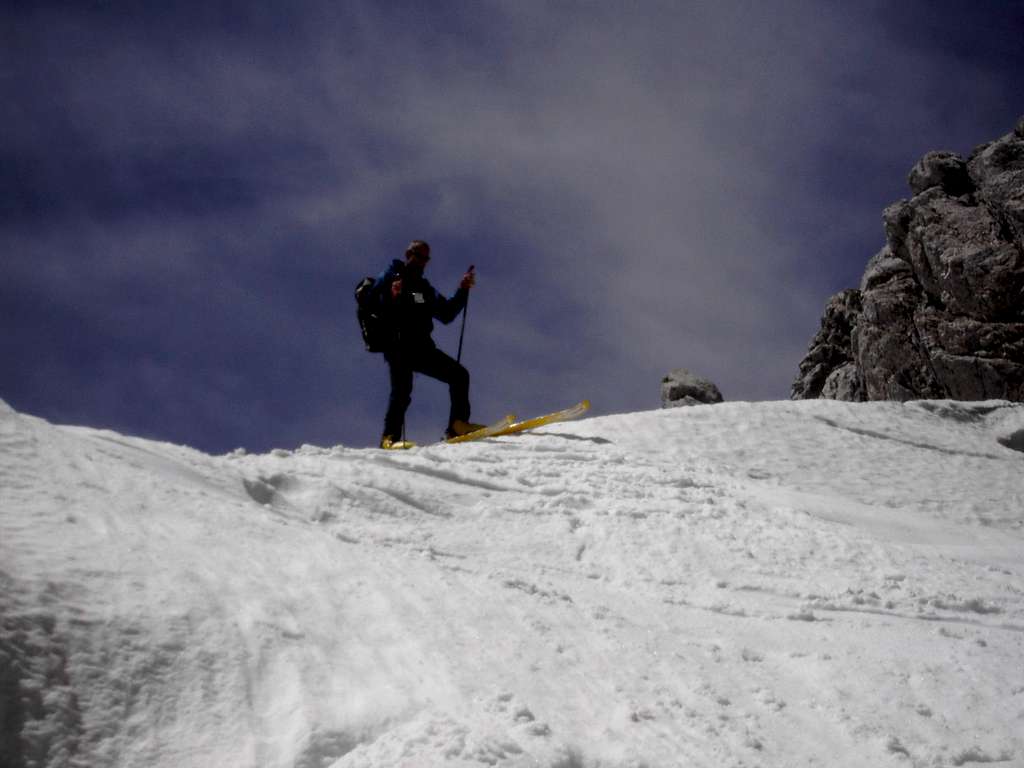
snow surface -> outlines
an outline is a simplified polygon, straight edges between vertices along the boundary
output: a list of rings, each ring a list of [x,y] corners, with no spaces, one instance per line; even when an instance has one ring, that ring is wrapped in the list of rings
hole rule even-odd
[[[213,457],[189,449],[86,428],[55,426],[0,405],[0,762],[5,766],[286,766],[290,768],[377,766],[901,766],[1024,766],[1024,407],[1005,403],[932,402],[860,404],[812,401],[728,404],[595,418],[477,444],[431,446],[403,453],[339,447]]]

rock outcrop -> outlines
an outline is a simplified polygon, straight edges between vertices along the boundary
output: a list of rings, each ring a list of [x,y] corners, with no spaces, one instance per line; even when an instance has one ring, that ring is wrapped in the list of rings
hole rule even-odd
[[[862,385],[853,360],[855,356],[852,348],[853,332],[862,309],[861,292],[853,289],[840,292],[829,300],[822,318],[820,330],[812,341],[807,355],[800,365],[800,374],[793,388],[793,399],[811,399],[828,396],[825,391],[849,390],[850,397],[834,397],[831,399],[862,400]]]
[[[662,379],[661,390],[662,408],[685,406],[721,403],[723,398],[717,386],[711,381],[680,368],[672,371]]]
[[[915,165],[907,178],[914,197],[890,205],[883,214],[886,244],[868,263],[859,288],[844,291],[831,298],[791,393],[794,400],[823,397],[844,400],[898,400],[944,398],[963,400],[1002,399],[1024,401],[1024,121],[1021,117],[1013,133],[979,147],[966,159],[949,152],[930,152]]]

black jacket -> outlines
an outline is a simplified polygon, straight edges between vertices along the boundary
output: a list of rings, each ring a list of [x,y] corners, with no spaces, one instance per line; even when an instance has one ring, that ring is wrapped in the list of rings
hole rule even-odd
[[[378,276],[374,288],[394,346],[405,348],[431,347],[434,343],[431,337],[434,318],[445,324],[451,323],[465,307],[469,291],[460,287],[451,298],[446,298],[436,291],[420,272],[407,268],[405,262],[396,259]],[[398,278],[402,278],[402,292],[396,300],[391,294],[391,284]]]

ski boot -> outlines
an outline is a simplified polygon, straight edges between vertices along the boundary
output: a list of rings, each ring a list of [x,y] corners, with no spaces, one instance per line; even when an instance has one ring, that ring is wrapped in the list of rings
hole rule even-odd
[[[396,439],[389,435],[383,435],[380,442],[380,448],[387,450],[405,450],[415,447],[415,443],[411,441]]]
[[[459,437],[484,428],[486,425],[474,423],[456,419],[451,424],[445,431],[445,439]]]

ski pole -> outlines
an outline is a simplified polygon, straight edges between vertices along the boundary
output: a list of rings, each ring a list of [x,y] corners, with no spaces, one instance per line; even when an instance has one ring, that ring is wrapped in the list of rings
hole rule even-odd
[[[463,317],[461,325],[458,349],[456,361],[461,364],[461,357],[466,321],[466,317],[468,313],[468,307],[469,291],[467,291],[466,301],[463,310]],[[467,272],[473,272],[476,266],[471,264]]]

